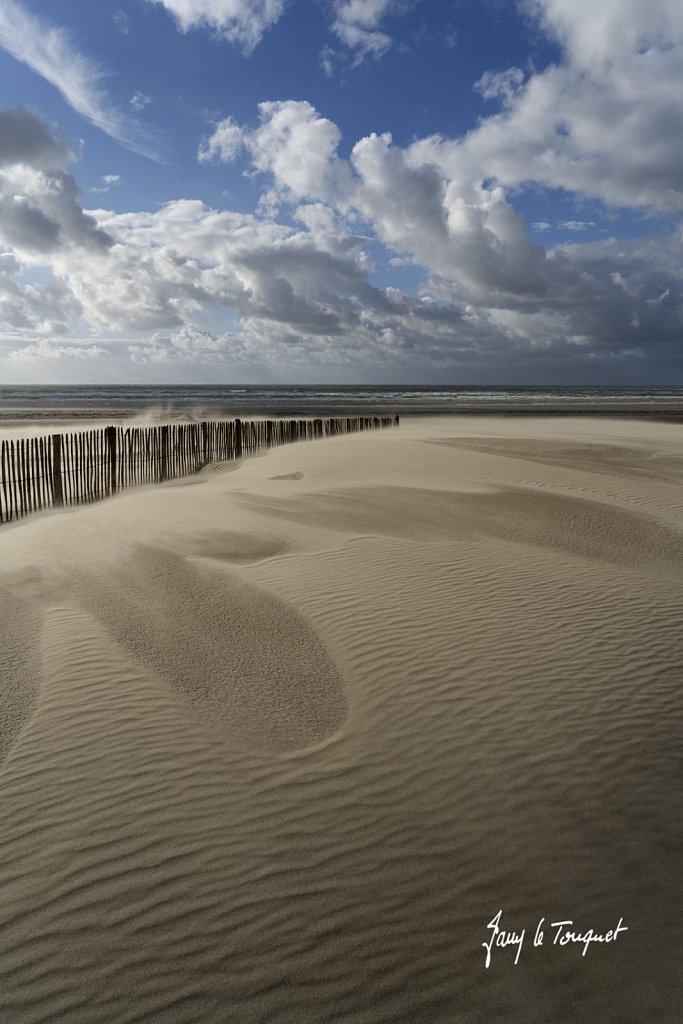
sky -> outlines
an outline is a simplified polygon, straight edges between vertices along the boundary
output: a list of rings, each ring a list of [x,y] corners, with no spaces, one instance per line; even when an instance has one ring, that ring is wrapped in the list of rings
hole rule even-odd
[[[676,0],[229,0],[0,0],[0,383],[344,383],[683,384],[683,4]]]

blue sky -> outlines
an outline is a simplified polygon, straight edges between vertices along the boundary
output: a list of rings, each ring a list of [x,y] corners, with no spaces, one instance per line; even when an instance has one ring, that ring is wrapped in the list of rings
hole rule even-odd
[[[683,292],[681,211],[683,198],[683,8],[672,0],[465,0],[449,3],[389,0],[125,0],[104,4],[73,0],[0,0],[0,382],[400,382],[626,383],[682,381]]]

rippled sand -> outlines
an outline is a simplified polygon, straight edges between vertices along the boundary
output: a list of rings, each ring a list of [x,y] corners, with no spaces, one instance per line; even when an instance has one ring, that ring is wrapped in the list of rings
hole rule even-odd
[[[683,656],[683,426],[630,421],[460,418],[405,421],[399,430],[302,443],[194,478],[0,529],[0,1018],[1,1024],[151,1022],[238,1024],[564,1024],[678,1024],[683,1018],[680,977],[681,751]],[[610,944],[553,946],[553,921],[573,920],[575,931],[609,932],[621,918],[628,929]],[[526,933],[521,950],[494,947],[486,970],[487,925],[502,908],[501,926]],[[544,945],[533,947],[533,933],[543,917]]]

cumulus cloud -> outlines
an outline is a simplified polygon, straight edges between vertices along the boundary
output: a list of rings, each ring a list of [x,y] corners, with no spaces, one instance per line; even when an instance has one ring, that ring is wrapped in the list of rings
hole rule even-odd
[[[211,210],[199,202],[174,203],[151,215],[103,215],[100,223],[118,241],[106,258],[70,268],[72,286],[89,320],[119,330],[173,328],[170,337],[134,346],[131,355],[139,362],[232,362],[245,359],[246,344],[254,365],[266,367],[331,366],[381,367],[389,361],[396,371],[427,373],[432,368],[528,361],[531,367],[535,354],[554,367],[591,356],[609,361],[628,351],[633,359],[650,354],[674,360],[683,322],[682,239],[674,233],[663,247],[661,239],[565,246],[540,253],[544,268],[538,280],[512,291],[508,273],[507,291],[496,296],[469,284],[470,269],[446,276],[440,261],[417,298],[371,284],[372,265],[364,246],[364,235],[352,236],[315,204],[300,209],[303,231],[266,220]],[[239,321],[233,333],[216,336],[196,327],[196,320],[208,306],[223,307]],[[494,278],[502,272],[495,263],[486,273]],[[488,258],[485,248],[471,258]]]
[[[231,118],[229,117],[215,124],[213,133],[206,139],[201,141],[197,155],[199,162],[204,163],[230,163],[235,159],[242,147],[243,141],[243,133],[241,127]]]
[[[233,366],[237,363],[249,363],[249,359],[239,337],[226,333],[219,335],[200,329],[197,325],[190,323],[166,338],[158,333],[145,342],[128,345],[128,352],[133,363],[140,365],[147,364],[166,364],[189,363],[195,365],[208,365],[228,362]]]
[[[657,0],[646,6],[636,0],[605,0],[596,6],[588,0],[527,0],[523,7],[561,47],[561,60],[524,79],[516,69],[486,74],[477,85],[485,96],[502,100],[502,111],[485,119],[462,140],[431,140],[432,156],[454,179],[474,181],[488,175],[505,187],[517,187],[529,182],[599,199],[607,204],[670,211],[683,209],[683,107],[679,85],[683,72],[683,9],[677,0]]]
[[[251,216],[215,211],[196,201],[173,202],[154,214],[100,214],[99,223],[117,242],[104,259],[75,263],[75,253],[65,266],[74,291],[90,319],[125,330],[184,326],[208,305],[222,306],[238,317],[264,318],[312,335],[341,334],[344,326],[358,317],[363,302],[376,303],[382,295],[367,284],[367,270],[359,243],[344,237],[292,228]]]
[[[240,130],[240,139],[251,159],[252,169],[266,176],[266,195],[295,205],[295,214],[312,224],[331,223],[364,224],[394,258],[425,269],[425,294],[448,323],[454,353],[458,337],[503,339],[508,352],[562,350],[567,359],[581,348],[613,358],[622,351],[646,353],[656,338],[666,339],[667,352],[682,323],[681,281],[671,269],[680,263],[681,239],[677,232],[666,239],[666,258],[649,265],[652,242],[614,243],[610,246],[560,246],[550,250],[530,242],[523,217],[517,213],[500,184],[485,184],[483,167],[456,177],[450,143],[439,139],[420,140],[406,147],[397,147],[389,135],[369,135],[354,144],[349,161],[339,157],[339,129],[304,101],[261,104],[258,126]],[[327,338],[357,327],[336,302],[327,305],[327,316],[334,309],[336,327],[323,317],[318,326],[302,317],[297,329],[312,335],[317,330]],[[402,305],[402,323],[411,322],[411,336],[429,347],[416,328],[425,313]],[[263,292],[279,326],[286,324],[285,304],[276,302],[277,289]],[[664,313],[654,323],[652,299],[665,293],[653,281],[669,281]],[[577,233],[594,225],[594,221],[561,221],[560,228]],[[387,302],[365,299],[373,323]],[[395,323],[379,332],[385,339],[405,337]],[[535,222],[538,231],[551,229],[549,221]],[[466,320],[460,315],[464,303],[470,311]]]
[[[211,209],[198,201],[177,201],[153,213],[117,214],[102,210],[88,212],[110,243],[93,255],[84,244],[65,246],[51,242],[45,225],[45,254],[90,323],[108,330],[163,332],[130,351],[137,362],[230,362],[267,367],[361,366],[423,376],[451,367],[534,367],[550,376],[572,367],[613,366],[627,358],[632,366],[651,356],[660,366],[679,363],[683,320],[683,233],[678,229],[630,241],[608,238],[589,244],[575,236],[596,224],[578,217],[554,225],[575,235],[573,243],[544,248],[530,239],[524,218],[515,209],[514,196],[526,186],[560,188],[578,197],[584,211],[586,198],[635,209],[679,210],[683,197],[683,104],[677,84],[683,73],[683,12],[674,0],[654,0],[646,12],[635,0],[606,0],[595,12],[586,0],[527,0],[526,12],[559,42],[560,58],[547,68],[525,74],[519,68],[493,69],[475,84],[482,96],[500,107],[462,138],[428,137],[401,147],[387,134],[370,134],[352,143],[349,157],[341,157],[339,127],[304,100],[261,103],[255,125],[239,125],[230,118],[218,122],[197,153],[201,162],[230,163],[242,152],[264,192],[255,216]],[[163,0],[185,30],[202,23],[246,46],[255,45],[264,24],[246,41],[239,28],[240,5]],[[377,258],[414,267],[423,279],[416,296],[375,284],[371,247]],[[337,3],[336,21],[372,34],[390,10],[388,3]],[[225,310],[235,327],[217,335],[201,327],[202,309]],[[344,40],[362,55],[370,49],[350,35]],[[532,225],[540,235],[554,226],[545,219]],[[50,220],[44,204],[33,205]]]
[[[304,198],[309,199],[322,198],[335,200],[341,197],[349,182],[349,167],[336,156],[341,136],[338,127],[330,120],[321,116],[308,101],[276,101],[259,104],[259,125],[252,129],[237,125],[230,119],[219,124],[213,136],[200,150],[199,160],[217,159],[231,161],[242,147],[248,151],[254,171],[272,174],[282,195],[290,199]]]
[[[529,14],[538,19],[547,32],[561,44],[571,63],[587,70],[622,61],[630,61],[634,54],[644,55],[651,51],[667,50],[680,39],[683,32],[683,10],[676,0],[654,0],[645,6],[640,0],[600,0],[599,5],[589,0],[523,0],[523,5]]]
[[[96,359],[108,354],[106,349],[97,345],[84,346],[77,344],[65,344],[48,339],[44,339],[12,350],[8,353],[8,360],[14,364],[24,364],[54,362],[68,360],[85,360]]]
[[[66,143],[51,132],[38,116],[24,106],[13,108],[0,108],[0,167],[19,163],[36,166],[46,169],[60,168],[74,157]]]
[[[277,22],[281,16],[285,5],[285,0],[149,0],[163,6],[174,18],[180,30],[186,32],[198,28],[206,28],[213,31],[216,36],[239,46],[248,54],[257,46],[266,30]]]
[[[21,264],[48,266],[74,311],[91,327],[131,338],[128,357],[141,365],[218,365],[280,376],[329,366],[337,374],[381,374],[388,367],[405,378],[469,368],[473,376],[514,365],[520,375],[551,377],[572,367],[609,367],[628,359],[630,366],[650,356],[661,365],[676,365],[683,326],[683,234],[679,229],[631,241],[608,238],[587,244],[577,232],[591,221],[562,221],[563,230],[574,231],[571,244],[547,247],[532,242],[507,186],[524,187],[504,127],[524,113],[527,129],[516,140],[543,185],[554,165],[551,157],[534,163],[539,138],[554,140],[544,71],[523,80],[516,76],[481,86],[503,107],[462,139],[426,138],[401,147],[387,134],[370,134],[354,143],[343,158],[339,127],[304,100],[261,103],[254,125],[238,125],[229,118],[218,123],[198,151],[200,161],[231,162],[241,150],[266,199],[253,215],[213,209],[198,200],[178,200],[151,212],[83,211],[74,180],[67,172],[68,148],[29,112],[10,112],[7,135],[0,134],[0,238],[15,251],[5,277],[6,306],[18,329],[41,331],[49,317],[40,310],[41,295],[21,281]],[[377,283],[375,260],[412,267],[422,280],[414,296]],[[491,177],[487,155],[494,137],[499,139],[492,152],[504,172]],[[578,160],[573,189],[582,198],[583,168]],[[537,88],[536,117],[526,108]],[[536,221],[536,231],[550,230],[550,221]],[[655,176],[641,180],[654,195]],[[137,332],[154,332],[151,338],[132,340]],[[207,330],[206,321],[231,325]],[[636,116],[630,121],[637,138],[640,121]],[[629,200],[637,208],[642,189]]]
[[[68,289],[61,283],[53,282],[41,289],[32,284],[20,281],[25,268],[12,252],[0,252],[0,332],[14,336],[21,335],[29,336],[53,333],[68,334],[69,330],[65,322],[71,315],[78,313],[78,309]]]
[[[62,168],[71,155],[65,147],[30,110],[18,108],[0,111],[0,240],[26,258],[40,258],[73,246],[92,252],[105,249],[111,240],[97,225],[94,219],[83,211],[79,201],[79,189],[73,177]]]
[[[523,220],[506,201],[502,188],[469,187],[464,190],[446,175],[427,151],[426,159],[418,145],[404,149],[394,146],[390,134],[368,136],[354,145],[349,162],[338,157],[339,129],[304,100],[261,104],[259,108],[260,122],[255,130],[243,129],[242,138],[255,170],[272,176],[277,196],[292,199],[324,200],[351,217],[361,218],[371,225],[380,240],[394,252],[407,254],[442,278],[460,283],[464,296],[496,302],[501,295],[542,294],[548,288],[543,273],[544,251],[527,240]]]
[[[56,87],[68,104],[97,127],[132,151],[157,159],[157,150],[151,143],[149,131],[145,132],[116,108],[109,98],[103,85],[107,73],[93,61],[80,52],[66,30],[29,13],[15,0],[0,0],[0,46]]]
[[[272,173],[278,183],[292,196],[310,198],[334,196],[337,191],[337,173],[342,165],[335,155],[340,138],[340,132],[334,123],[318,114],[310,104],[304,101],[296,102],[265,102],[259,105],[260,126],[244,136],[255,169]]]

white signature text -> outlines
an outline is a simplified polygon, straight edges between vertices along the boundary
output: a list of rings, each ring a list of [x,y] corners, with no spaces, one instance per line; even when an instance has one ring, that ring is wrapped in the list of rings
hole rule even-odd
[[[585,956],[591,944],[610,943],[616,940],[620,934],[629,930],[624,924],[621,916],[615,928],[605,932],[598,932],[592,928],[584,929],[575,926],[574,921],[570,919],[551,922],[548,926],[550,940],[548,944],[561,947],[577,944],[583,946],[581,955]],[[489,936],[482,946],[485,950],[485,965],[488,969],[493,959],[493,951],[510,947],[515,951],[514,960],[515,966],[519,961],[526,934],[526,929],[516,930],[502,926],[502,918],[503,912],[501,908],[486,926]],[[536,926],[533,939],[533,947],[540,947],[545,943],[544,916]]]

